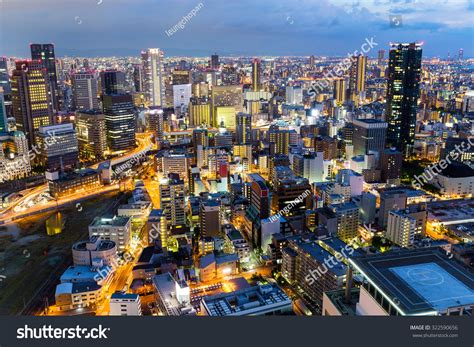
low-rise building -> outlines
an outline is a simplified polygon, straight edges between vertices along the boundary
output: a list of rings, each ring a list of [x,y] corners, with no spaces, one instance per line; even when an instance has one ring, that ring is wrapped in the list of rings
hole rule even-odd
[[[111,295],[110,304],[110,316],[142,316],[141,306],[141,302],[139,294],[115,293]]]

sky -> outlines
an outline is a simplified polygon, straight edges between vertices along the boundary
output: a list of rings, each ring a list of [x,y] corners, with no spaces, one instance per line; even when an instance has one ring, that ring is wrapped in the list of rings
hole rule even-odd
[[[375,43],[367,55],[375,57],[379,49],[388,49],[389,42],[403,42],[424,41],[424,56],[455,56],[461,47],[464,51],[464,57],[474,57],[474,0],[253,0],[0,0],[0,56],[29,57],[29,43],[55,43],[57,56],[138,56],[141,50],[147,48],[162,48],[167,56],[207,56],[215,52],[222,56],[236,55],[257,56],[267,55],[324,56],[344,56],[355,51],[368,39]],[[180,30],[169,31],[194,9],[197,9]]]

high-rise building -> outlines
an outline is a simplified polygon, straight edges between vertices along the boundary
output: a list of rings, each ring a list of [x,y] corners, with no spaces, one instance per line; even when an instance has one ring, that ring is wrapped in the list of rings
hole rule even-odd
[[[148,50],[141,53],[144,72],[145,87],[144,88],[145,94],[152,106],[164,106],[165,102],[165,80],[163,64],[164,52],[157,48],[149,48]]]
[[[6,111],[5,103],[4,94],[2,87],[0,87],[0,133],[4,133],[8,131],[8,127]]]
[[[387,128],[387,123],[376,119],[355,119],[353,122],[354,128],[352,141],[354,148],[354,155],[362,155],[369,154],[369,151],[377,152],[380,158],[385,148],[385,143]]]
[[[49,171],[61,171],[59,172],[71,171],[76,168],[78,161],[78,142],[76,132],[72,123],[65,123],[56,125],[40,127],[37,136],[37,140],[39,151],[39,159],[41,164]]]
[[[290,140],[290,135],[291,131],[283,129],[284,130],[273,130],[268,132],[269,136],[270,148],[270,154],[273,155],[282,154],[287,155],[289,154]]]
[[[359,215],[359,207],[350,201],[345,203],[332,205],[330,206],[335,214],[337,219],[337,237],[346,242],[351,240],[358,235]]]
[[[261,63],[260,59],[254,59],[252,63],[252,85],[253,91],[260,91],[262,88]]]
[[[380,166],[381,170],[381,178],[382,182],[386,182],[390,184],[398,185],[400,183],[401,171],[403,161],[403,157],[401,152],[393,149],[387,149],[383,151],[381,158],[381,162]]]
[[[286,89],[286,102],[289,104],[293,105],[297,105],[302,104],[303,100],[303,92],[301,87],[299,86],[287,86]]]
[[[143,65],[139,64],[134,64],[133,67],[133,83],[135,92],[139,92],[139,93],[144,91],[144,72]]]
[[[107,143],[109,150],[113,152],[125,151],[135,147],[135,118],[133,101],[132,96],[127,94],[120,95],[104,95],[103,100],[103,112],[105,116],[107,135]]]
[[[377,63],[378,61],[378,66],[383,66],[385,57],[385,51],[386,50],[382,49],[378,51],[378,58]]]
[[[160,107],[151,107],[150,109],[146,111],[147,120],[148,124],[148,129],[153,132],[156,136],[157,143],[163,141],[164,131],[164,112],[162,108]]]
[[[207,98],[204,99],[192,97],[190,101],[189,108],[189,122],[191,126],[200,126],[202,125],[211,126],[211,106]]]
[[[16,62],[12,77],[12,94],[13,116],[15,117],[17,130],[24,132],[29,142],[30,147],[35,144],[35,135],[40,126],[47,126],[53,124],[53,112],[49,87],[49,78],[46,71],[40,61],[20,60]]]
[[[292,168],[295,175],[306,178],[308,179],[310,184],[317,182],[322,182],[324,177],[324,164],[323,153],[310,152],[305,154],[295,154],[293,157]]]
[[[335,79],[333,83],[333,97],[336,102],[338,105],[342,105],[344,103],[346,96],[346,86],[345,79],[341,78],[337,79]]]
[[[179,84],[177,85],[173,85],[173,105],[175,112],[183,114],[187,112],[192,94],[191,88],[191,84]]]
[[[201,236],[206,237],[210,237],[219,236],[221,229],[220,206],[220,202],[216,200],[203,200],[200,205],[200,228]]]
[[[126,80],[124,71],[112,70],[100,71],[101,89],[101,95],[121,94],[125,93],[125,88]]]
[[[27,177],[31,172],[31,166],[27,139],[23,132],[17,131],[5,133],[5,132],[0,133],[0,182]]]
[[[172,85],[183,85],[192,84],[192,75],[191,71],[187,70],[174,70],[172,73]]]
[[[349,90],[349,94],[352,100],[357,101],[359,98],[361,93],[365,91],[366,74],[367,60],[367,56],[362,55],[352,56],[352,62],[350,70]]]
[[[105,117],[102,112],[95,110],[87,110],[85,111],[76,112],[75,117],[75,124],[79,148],[79,152],[82,158],[89,159],[102,159],[107,148]]]
[[[236,116],[236,143],[239,144],[247,144],[251,143],[252,137],[252,118],[250,114],[240,113],[239,112]]]
[[[167,238],[163,238],[163,233],[167,233],[170,228],[175,226],[186,225],[185,204],[185,200],[184,181],[173,177],[162,179],[160,182],[160,207],[166,220],[166,230],[163,230],[162,237],[163,247],[167,247]]]
[[[422,51],[421,44],[415,43],[393,43],[389,53],[388,80],[387,91],[386,116],[386,120],[388,124],[387,138],[387,142],[390,147],[394,147],[401,152],[405,156],[409,155],[414,144],[418,96],[421,71]]]
[[[407,200],[407,193],[403,190],[386,190],[380,194],[380,208],[378,214],[378,225],[384,229],[387,225],[389,212],[393,210],[405,209]]]
[[[98,84],[96,76],[93,72],[77,72],[71,76],[72,82],[73,104],[73,108],[78,111],[85,110],[95,110],[99,109],[98,98]]]
[[[212,86],[211,103],[211,117],[213,126],[218,127],[219,125],[217,114],[217,107],[234,107],[236,113],[243,112],[243,98],[242,87],[239,85],[234,85],[232,86]],[[232,120],[235,121],[235,115]]]
[[[219,63],[219,56],[216,54],[212,55],[211,56],[211,60],[210,65],[211,69],[218,69],[220,64]]]
[[[309,63],[310,69],[314,69],[315,65],[315,56],[313,55],[311,55],[309,59]]]
[[[42,65],[47,71],[48,78],[52,105],[54,110],[59,111],[59,92],[57,74],[56,61],[55,57],[54,44],[30,44],[32,60],[41,60]]]
[[[5,94],[10,94],[11,92],[11,88],[9,79],[8,64],[8,58],[4,57],[0,57],[0,87],[2,87]]]

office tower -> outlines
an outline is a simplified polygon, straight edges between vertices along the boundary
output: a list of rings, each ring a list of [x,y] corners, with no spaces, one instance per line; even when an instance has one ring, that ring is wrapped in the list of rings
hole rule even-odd
[[[55,57],[54,44],[30,44],[32,60],[40,60],[43,66],[47,71],[49,85],[49,89],[51,96],[51,100],[54,110],[59,111],[59,91],[57,75],[56,61]]]
[[[184,181],[174,177],[162,179],[160,182],[160,209],[163,210],[163,215],[166,221],[166,230],[163,232],[167,234],[169,229],[174,226],[186,225],[185,202]],[[167,248],[168,242],[166,237],[166,243],[162,238],[163,246]]]
[[[192,95],[191,84],[179,84],[177,85],[173,85],[173,106],[176,113],[181,113],[183,114],[187,112]]]
[[[13,115],[16,121],[17,130],[23,132],[27,138],[30,146],[35,145],[35,134],[40,126],[47,126],[53,124],[53,112],[50,95],[48,75],[40,61],[21,60],[16,62],[15,69],[12,74],[12,97]]]
[[[385,50],[382,49],[378,51],[378,66],[383,66],[385,57]]]
[[[203,200],[200,205],[200,232],[202,237],[215,237],[220,236],[221,232],[220,202],[216,200]]]
[[[203,125],[207,126],[211,126],[211,106],[207,98],[203,99],[194,97],[190,99],[189,109],[188,107],[189,115],[189,126],[199,126]]]
[[[290,140],[290,130],[272,130],[268,132],[269,136],[270,148],[270,154],[273,155],[282,154],[287,155],[289,154]]]
[[[159,143],[163,141],[164,131],[164,110],[160,107],[152,107],[145,113],[147,120],[148,130],[154,133],[156,137],[157,142]]]
[[[311,55],[309,59],[309,63],[310,69],[314,69],[315,65],[315,56],[313,55]]]
[[[121,94],[125,93],[126,79],[124,71],[112,70],[100,71],[101,89],[101,95]]]
[[[79,155],[78,142],[76,132],[72,123],[71,123],[40,127],[38,132],[37,139],[38,147],[40,152],[38,157],[41,164],[47,170],[52,172],[57,171],[63,172],[67,171],[71,171],[75,169],[78,162],[78,153]]]
[[[337,237],[346,242],[347,242],[358,236],[359,214],[359,207],[351,202],[348,202],[340,204],[330,205],[330,207],[336,215],[337,221]]]
[[[286,90],[286,102],[289,104],[294,105],[298,105],[302,104],[303,100],[303,92],[301,87],[297,86],[287,86],[285,92]]]
[[[387,142],[390,147],[394,147],[401,152],[405,156],[409,155],[414,142],[415,134],[417,108],[417,104],[419,93],[419,86],[421,71],[422,51],[421,44],[413,43],[391,44],[389,56],[386,114],[386,120],[388,124],[387,138]]]
[[[218,69],[220,64],[219,63],[219,56],[216,54],[212,55],[211,56],[211,63],[210,65],[211,69]]]
[[[192,84],[192,75],[191,71],[187,70],[174,70],[172,73],[172,85],[183,85]]]
[[[322,182],[324,177],[324,164],[323,153],[310,152],[305,154],[295,154],[293,157],[292,169],[296,176],[304,177],[308,179],[310,184],[317,182]]]
[[[144,75],[143,66],[140,64],[133,64],[133,83],[135,92],[139,92],[139,93],[144,91]]]
[[[122,95],[104,95],[103,100],[103,112],[105,116],[107,135],[107,143],[109,150],[113,152],[125,151],[135,147],[135,119],[134,108],[131,95],[126,94]]]
[[[335,79],[333,83],[333,97],[337,104],[339,106],[343,104],[345,100],[346,96],[346,86],[345,79],[341,78],[337,79]]]
[[[376,210],[376,201],[377,197],[373,194],[369,192],[362,192],[361,198],[360,201],[360,215],[362,223],[367,224],[371,224],[375,222]]]
[[[144,72],[144,80],[145,84],[144,89],[146,96],[152,106],[164,106],[165,102],[165,80],[163,64],[164,52],[157,48],[151,48],[146,51],[142,51],[141,55]]]
[[[95,110],[86,110],[75,113],[75,120],[74,120],[76,129],[80,156],[86,160],[97,159],[103,159],[105,151],[107,150],[107,143],[106,130],[105,117],[102,112]]]
[[[242,87],[238,85],[233,86],[213,86],[211,96],[211,118],[212,126],[219,127],[219,120],[217,116],[218,107],[233,107],[235,108],[234,112],[243,112],[243,100]],[[235,113],[232,117],[232,122],[235,122]],[[228,111],[228,109],[223,109],[220,111]]]
[[[239,144],[247,144],[251,143],[252,137],[252,116],[249,114],[242,113],[238,113],[236,116],[236,143]]]
[[[5,103],[4,94],[2,87],[0,87],[0,134],[8,131],[8,127],[6,111]]]
[[[463,48],[459,49],[458,58],[459,61],[462,61],[463,59],[463,49],[461,49]]]
[[[407,195],[405,191],[401,190],[384,190],[380,195],[380,206],[378,214],[378,225],[384,229],[387,225],[389,212],[392,210],[405,209],[407,201]]]
[[[73,108],[78,111],[85,110],[99,110],[98,97],[98,83],[94,73],[92,72],[78,72],[71,75],[72,84]]]
[[[262,84],[261,77],[262,79],[261,72],[261,63],[260,59],[254,59],[252,63],[252,85],[253,91],[260,91],[262,88]]]
[[[126,251],[128,249],[131,238],[131,217],[117,216],[113,216],[112,218],[103,216],[104,217],[99,216],[94,218],[90,225],[88,226],[89,234],[90,238],[96,237],[100,237],[104,240],[109,240],[113,241],[116,245],[119,253]]]
[[[209,130],[205,129],[198,128],[193,130],[192,134],[192,138],[193,146],[195,150],[196,153],[198,146],[207,147],[209,146],[209,142],[208,131]]]
[[[230,65],[224,65],[224,66],[221,73],[221,77],[222,85],[236,85],[240,83],[240,76],[237,70],[234,66]]]
[[[354,128],[352,140],[354,148],[354,156],[369,154],[369,152],[378,152],[379,159],[384,151],[387,128],[387,123],[376,119],[354,119],[353,124]]]
[[[0,87],[3,88],[3,92],[6,94],[10,94],[11,92],[11,88],[9,79],[8,64],[8,58],[4,57],[0,57]]]
[[[350,70],[349,91],[350,96],[353,101],[357,101],[359,98],[361,93],[365,91],[366,73],[367,60],[367,56],[364,56],[360,54],[360,55],[352,57],[352,62]]]

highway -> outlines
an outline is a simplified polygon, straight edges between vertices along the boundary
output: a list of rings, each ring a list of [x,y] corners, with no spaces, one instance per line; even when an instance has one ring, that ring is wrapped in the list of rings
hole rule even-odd
[[[119,184],[114,184],[97,189],[78,193],[70,196],[61,198],[57,200],[42,203],[27,207],[22,212],[15,212],[15,208],[35,199],[41,194],[49,192],[47,184],[43,184],[26,193],[22,198],[12,204],[0,213],[0,224],[9,224],[15,220],[39,213],[48,211],[57,207],[76,202],[115,190],[119,189]],[[133,158],[143,151],[149,151],[153,146],[151,139],[152,133],[141,133],[136,135],[136,139],[138,143],[137,148],[123,156],[111,159],[111,165],[113,166],[117,165]],[[97,168],[102,162],[90,166],[90,168]]]

